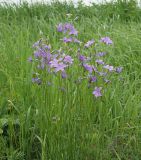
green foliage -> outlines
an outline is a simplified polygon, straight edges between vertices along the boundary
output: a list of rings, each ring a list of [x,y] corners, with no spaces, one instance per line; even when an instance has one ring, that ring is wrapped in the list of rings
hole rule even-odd
[[[72,4],[70,6],[56,2],[51,5],[43,5],[39,4],[30,6],[25,3],[20,6],[0,6],[0,159],[5,160],[31,160],[29,159],[44,160],[101,160],[120,159],[125,160],[132,159],[138,160],[141,156],[141,102],[141,71],[141,59],[140,55],[141,47],[141,41],[140,28],[141,30],[140,14],[141,10],[136,6],[135,1],[119,1],[116,3],[109,3],[101,5],[94,4],[92,7],[86,7],[80,4],[76,10]],[[50,41],[54,49],[59,47],[57,42],[59,37],[55,34],[56,30],[56,25],[61,22],[69,22],[73,23],[80,32],[78,37],[81,41],[85,36],[88,39],[97,38],[100,36],[109,36],[114,42],[114,47],[109,53],[107,61],[117,66],[123,66],[124,70],[118,81],[113,80],[107,91],[102,99],[94,100],[88,89],[81,85],[74,87],[72,82],[68,83],[68,91],[66,94],[62,89],[54,90],[51,86],[43,87],[36,86],[31,83],[31,77],[33,69],[31,65],[27,62],[27,58],[32,54],[33,50],[31,46],[36,41],[42,36],[49,37]],[[55,87],[60,84],[62,88],[64,84],[57,81]],[[70,18],[65,14],[70,13],[73,15]],[[74,72],[80,72],[77,68]],[[73,89],[69,90],[70,86]]]

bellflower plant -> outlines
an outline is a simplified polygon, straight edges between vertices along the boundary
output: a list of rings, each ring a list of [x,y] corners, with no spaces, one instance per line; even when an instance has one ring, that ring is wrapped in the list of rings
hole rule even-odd
[[[61,23],[57,25],[57,30],[61,36],[62,35],[61,39],[58,39],[58,43],[60,43],[60,49],[53,48],[46,39],[41,39],[33,44],[34,54],[28,58],[29,62],[34,64],[35,73],[33,75],[32,82],[38,85],[48,84],[49,80],[47,75],[54,76],[54,75],[62,78],[61,81],[67,80],[68,76],[71,77],[78,77],[79,82],[86,81],[88,85],[92,90],[92,94],[97,98],[103,96],[104,89],[107,85],[111,83],[110,77],[114,74],[118,74],[122,72],[123,67],[115,67],[111,64],[107,64],[104,58],[107,54],[107,50],[106,52],[101,51],[97,46],[100,46],[101,43],[108,46],[113,44],[113,41],[108,37],[102,37],[98,40],[92,38],[91,40],[87,40],[83,43],[78,37],[78,31],[72,24],[68,23]],[[80,71],[75,75],[77,68]],[[69,75],[72,73],[69,71],[73,71],[73,75]],[[75,78],[75,83],[77,80]]]

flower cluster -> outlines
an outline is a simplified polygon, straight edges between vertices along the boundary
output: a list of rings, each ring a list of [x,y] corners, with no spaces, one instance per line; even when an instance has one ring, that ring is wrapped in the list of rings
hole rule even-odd
[[[55,73],[60,71],[62,74],[62,78],[64,78],[68,75],[66,75],[66,71],[65,71],[67,67],[69,67],[72,63],[73,65],[73,60],[71,56],[63,54],[64,55],[57,55],[50,60],[49,64],[49,68],[53,70]]]
[[[78,33],[78,32],[73,25],[69,23],[65,23],[65,24],[60,23],[57,27],[58,32],[60,32],[67,33],[67,31],[69,35],[76,35],[77,37]]]
[[[98,97],[102,96],[101,90],[102,92],[102,86],[98,87],[99,86],[95,86],[95,85],[99,83],[98,82],[99,81],[104,84],[106,83],[107,84],[111,82],[109,79],[112,73],[121,73],[123,68],[121,67],[115,67],[111,65],[107,64],[102,60],[104,59],[97,59],[93,60],[93,57],[87,57],[83,55],[79,55],[79,57],[78,58],[83,69],[84,69],[85,74],[84,76],[86,80],[87,78],[90,85],[94,83],[92,82],[97,82],[97,83],[94,84],[95,87],[94,91],[92,93],[96,96],[94,97]],[[100,54],[100,57],[105,55],[105,51],[104,54],[101,54],[102,52]],[[99,56],[99,54],[98,52],[95,56],[95,58],[96,58],[98,54]]]
[[[92,39],[84,43],[77,39],[76,36],[78,36],[78,32],[73,25],[69,23],[65,23],[65,24],[60,23],[57,27],[57,31],[62,33],[66,35],[64,36],[59,43],[63,43],[62,42],[67,44],[72,43],[78,43],[80,44],[78,49],[71,55],[65,53],[68,53],[68,48],[64,48],[63,49],[63,45],[57,50],[52,50],[51,46],[46,40],[42,39],[37,42],[33,45],[34,50],[35,48],[34,54],[33,56],[28,58],[28,61],[33,63],[34,62],[36,69],[37,73],[33,74],[32,82],[38,84],[38,85],[42,84],[42,82],[44,78],[44,74],[50,74],[54,73],[55,75],[60,74],[63,79],[68,77],[67,76],[67,72],[68,68],[75,66],[76,69],[76,66],[80,68],[80,75],[77,76],[83,80],[87,80],[90,87],[93,88],[92,94],[97,98],[97,97],[101,97],[105,86],[105,84],[109,84],[111,82],[110,78],[112,73],[121,73],[123,68],[121,67],[115,67],[106,63],[103,58],[107,55],[107,52],[104,52],[96,48],[96,47],[100,45],[97,43],[102,43],[106,45],[112,45],[113,41],[108,37],[103,37],[98,41],[94,41],[96,40]],[[90,54],[90,52],[89,48],[91,48],[91,53],[93,49],[93,53]]]
[[[50,73],[55,73],[53,74],[61,73],[63,79],[67,77],[67,73],[66,72],[67,68],[73,64],[73,59],[70,55],[66,55],[66,54],[59,50],[53,51],[51,51],[51,47],[50,45],[46,45],[43,39],[41,39],[33,45],[33,48],[35,48],[34,54],[33,56],[28,58],[29,63],[30,62],[34,62],[35,64],[36,69],[38,72],[39,73],[44,72],[44,71],[49,74]],[[32,82],[39,84],[43,83],[42,82],[41,78],[39,78],[39,74],[35,74],[35,72],[33,75]]]

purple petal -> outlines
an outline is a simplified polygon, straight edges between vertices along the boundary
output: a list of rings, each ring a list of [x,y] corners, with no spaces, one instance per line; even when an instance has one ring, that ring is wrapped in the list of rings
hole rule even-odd
[[[32,62],[33,61],[32,57],[29,57],[28,60],[28,62]]]
[[[108,37],[103,37],[99,40],[102,42],[108,45],[113,44],[112,40]]]
[[[69,23],[65,23],[64,26],[64,32],[68,31],[69,29],[70,31],[74,29],[74,26],[73,25]]]
[[[41,56],[40,51],[35,51],[34,53],[34,57],[37,58],[39,58]]]
[[[78,35],[78,31],[74,29],[72,29],[69,33],[69,35]]]
[[[64,37],[63,40],[64,43],[68,43],[73,41],[74,40],[70,37],[71,38]]]
[[[66,63],[72,64],[73,62],[73,58],[72,60],[71,56],[67,55],[68,56],[65,56],[63,61]]]
[[[74,43],[79,43],[80,44],[82,42],[75,38],[73,39]]]
[[[40,40],[36,42],[35,42],[32,47],[34,48],[39,47],[41,40]]]
[[[68,66],[66,65],[61,62],[62,63],[58,63],[58,64],[55,68],[55,72],[62,71],[63,73],[64,69]]]
[[[83,62],[87,60],[88,59],[84,56],[82,55],[78,55],[80,56],[78,57],[81,62]]]
[[[63,79],[67,78],[67,76],[66,72],[63,71],[61,75]]]
[[[116,70],[117,73],[121,73],[123,69],[123,67],[117,67]]]
[[[32,77],[32,81],[33,83],[37,83],[39,86],[42,82],[41,79],[37,77],[33,78]]]
[[[100,52],[96,54],[97,57],[101,57],[107,54],[106,52]]]
[[[95,97],[98,98],[96,97],[101,97],[102,96],[101,89],[103,88],[99,87],[95,87],[95,90],[92,92]]]
[[[103,60],[97,59],[95,62],[99,64],[103,64],[102,65],[104,64]]]
[[[93,45],[95,41],[93,40],[95,39],[93,39],[89,41],[83,46],[86,48],[88,48]]]
[[[95,76],[91,76],[93,77],[90,77],[89,83],[96,82],[97,81],[97,77]]]
[[[48,50],[52,49],[51,48],[51,46],[49,45],[45,45],[44,48]]]
[[[58,60],[57,59],[53,59],[53,60],[49,62],[50,67],[53,68],[58,66]]]
[[[93,67],[92,66],[87,64],[83,64],[83,66],[85,69],[86,70],[91,73],[93,72]]]
[[[63,24],[61,22],[57,27],[57,31],[59,32],[63,32]]]
[[[102,67],[106,69],[110,71],[108,72],[111,72],[115,70],[113,66],[107,65],[106,65]]]

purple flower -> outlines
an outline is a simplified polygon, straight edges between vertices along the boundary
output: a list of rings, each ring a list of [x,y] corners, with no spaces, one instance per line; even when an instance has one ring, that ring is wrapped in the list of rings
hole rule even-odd
[[[87,59],[85,56],[81,55],[79,55],[79,60],[82,62],[86,61]]]
[[[83,64],[83,66],[85,69],[86,70],[91,73],[93,72],[93,66],[92,66],[88,64]]]
[[[72,29],[69,33],[69,35],[73,35],[77,36],[78,35],[78,31],[76,29]]]
[[[28,62],[32,62],[33,61],[32,57],[29,57],[28,60]]]
[[[45,58],[46,56],[47,58],[47,53],[42,49],[40,49],[40,53],[41,57]]]
[[[95,90],[92,92],[95,97],[98,98],[96,97],[101,97],[102,95],[101,91],[102,87],[95,87]]]
[[[61,22],[57,27],[57,31],[59,32],[63,32],[63,24]]]
[[[40,51],[35,51],[34,53],[34,57],[37,58],[39,58],[41,56]]]
[[[71,56],[68,55],[64,57],[63,61],[66,63],[72,64],[73,62],[73,58],[72,60]]]
[[[103,66],[103,68],[107,69],[111,72],[115,70],[113,66],[108,65],[104,65],[106,66]]]
[[[82,42],[77,39],[75,37],[73,40],[74,43],[79,43],[80,44]]]
[[[89,83],[96,82],[97,81],[97,77],[95,76],[91,76],[89,80]]]
[[[101,57],[107,54],[106,52],[100,52],[96,54],[97,57]]]
[[[74,26],[73,25],[69,23],[65,23],[64,26],[64,32],[68,31],[68,30],[72,31],[70,30],[74,30]]]
[[[83,46],[86,48],[87,48],[93,45],[95,41],[93,40],[95,39],[93,39],[89,41]]]
[[[49,62],[50,67],[53,68],[57,67],[58,65],[58,60],[57,59],[53,59],[53,60]]]
[[[78,32],[74,27],[73,25],[69,23],[65,23],[65,24],[60,23],[57,27],[57,31],[60,32],[61,32],[65,33],[69,31],[69,35],[77,35],[78,33]]]
[[[37,77],[33,78],[32,77],[32,81],[33,83],[37,83],[39,86],[42,82],[41,79]]]
[[[51,61],[52,55],[49,51],[46,55],[47,63],[49,63]]]
[[[63,57],[59,57],[58,60],[59,62],[63,60],[64,58]]]
[[[61,75],[63,79],[67,78],[67,75],[65,71],[64,70],[61,74]]]
[[[51,53],[51,58],[52,56],[55,60],[59,55],[60,54],[62,53],[60,53],[58,54],[54,54],[52,55]]]
[[[51,46],[49,45],[45,45],[44,48],[48,50],[52,49],[51,48]]]
[[[123,69],[123,67],[117,67],[116,70],[117,73],[121,73]]]
[[[108,37],[102,37],[100,41],[108,45],[113,44],[112,40]]]
[[[40,40],[36,42],[35,42],[32,47],[34,48],[39,47],[41,40]]]
[[[70,37],[71,38],[64,37],[63,40],[64,43],[68,43],[73,41],[74,40]]]
[[[98,58],[95,62],[99,64],[103,64],[102,65],[104,64],[103,60],[101,60],[99,59],[98,61]]]
[[[55,68],[55,72],[62,71],[63,73],[64,69],[68,66],[66,65],[65,64],[61,62],[60,64],[59,62]]]

